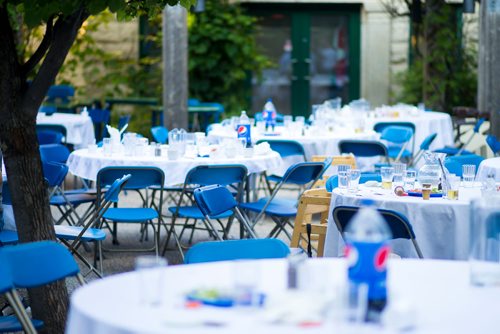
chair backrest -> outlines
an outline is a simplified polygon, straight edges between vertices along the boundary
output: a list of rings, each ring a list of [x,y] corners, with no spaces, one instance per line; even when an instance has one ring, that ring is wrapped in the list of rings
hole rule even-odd
[[[47,162],[43,161],[42,164],[43,170],[43,174],[45,178],[48,182],[49,187],[56,187],[61,186],[68,172],[68,166],[64,164],[55,162]]]
[[[390,126],[394,126],[405,127],[411,129],[414,134],[416,130],[415,124],[411,122],[379,122],[374,125],[373,130],[378,133],[382,133],[384,129]]]
[[[382,143],[378,141],[362,140],[341,140],[338,145],[340,153],[351,153],[358,157],[367,157],[382,156],[388,159],[387,154],[388,154],[386,146]]]
[[[108,190],[104,195],[104,199],[107,201],[117,203],[119,199],[119,194],[126,184],[131,177],[131,176],[132,175],[129,174],[125,175],[121,178],[115,180]]]
[[[215,216],[220,214],[226,211],[234,209],[238,204],[233,195],[226,187],[219,185],[211,185],[209,186],[202,187],[194,190],[194,197],[197,204],[201,212],[206,216]]]
[[[162,144],[166,144],[168,139],[168,129],[163,126],[158,126],[151,128],[151,130],[150,130],[153,137],[156,142]]]
[[[361,174],[359,182],[361,184],[365,183],[369,181],[373,181],[382,182],[381,175],[376,173],[363,173],[365,174]],[[327,181],[325,186],[327,191],[330,192],[334,189],[338,187],[338,176],[336,175],[332,175]]]
[[[61,144],[63,140],[63,135],[59,132],[54,131],[50,130],[39,130],[38,129],[37,134],[38,141],[40,145],[49,144]]]
[[[47,116],[50,116],[57,112],[57,107],[52,105],[43,105],[39,107],[39,112],[43,113]]]
[[[383,129],[381,136],[381,139],[392,143],[401,144],[408,142],[412,137],[413,135],[413,130],[407,127],[397,126],[388,126]]]
[[[500,153],[500,141],[493,135],[488,135],[486,138],[486,142],[495,155]]]
[[[223,261],[246,259],[257,259],[284,258],[288,256],[290,252],[289,247],[282,241],[278,239],[243,239],[239,240],[231,240],[207,242],[199,243],[190,248],[185,257],[185,263],[188,264],[208,262]]]
[[[41,159],[46,162],[50,162],[65,163],[69,157],[70,153],[69,149],[65,146],[61,144],[47,144],[45,145],[40,145],[39,149],[40,151]]]
[[[415,239],[415,235],[411,224],[405,216],[397,212],[392,210],[378,209],[379,212],[387,222],[392,234],[392,239]],[[347,225],[353,217],[359,210],[359,207],[345,206],[338,206],[333,209],[333,218],[341,235],[343,233]]]
[[[8,265],[11,271],[12,281],[16,287],[25,288],[31,288],[47,284],[70,276],[76,276],[79,272],[79,268],[73,257],[65,246],[52,241],[42,241],[15,245],[17,246],[8,246],[0,248],[0,257],[2,265]]]
[[[227,165],[202,165],[194,167],[188,172],[185,181],[185,186],[194,185],[204,186],[217,184],[222,185],[228,185],[238,183],[242,183],[246,178],[248,171],[244,165],[233,164]]]
[[[432,133],[425,138],[420,145],[420,150],[429,150],[430,146],[437,136],[437,133]]]
[[[47,97],[46,101],[49,103],[57,103],[57,102],[66,104],[70,102],[70,98],[71,98],[75,95],[75,91],[74,87],[67,85],[54,85],[49,88],[49,89],[47,93]]]
[[[109,125],[111,111],[108,109],[102,109],[92,108],[88,110],[89,115],[93,123],[96,140],[99,141],[103,138],[107,131],[106,127],[105,127],[108,123]]]
[[[289,167],[283,176],[281,183],[290,183],[300,185],[305,185],[313,181],[317,181],[321,177],[323,173],[328,167],[324,162],[301,162],[293,165]]]
[[[118,126],[118,130],[121,130],[124,126],[130,122],[131,116],[130,114],[126,114],[128,115],[123,115],[119,117]]]
[[[278,152],[282,158],[293,156],[302,156],[305,162],[306,158],[304,149],[301,143],[293,140],[270,140],[265,139],[259,140],[256,144],[262,143],[263,142],[267,142],[270,146],[272,150]]]
[[[462,176],[462,166],[468,164],[475,165],[477,170],[480,164],[484,159],[483,157],[478,155],[472,154],[465,155],[461,155],[451,156],[446,158],[444,164],[450,173],[456,174],[458,176]]]
[[[485,121],[487,119],[483,118],[479,118],[475,125],[474,126],[474,130],[473,128],[474,133],[478,133],[480,128]]]
[[[37,132],[39,131],[43,131],[47,130],[61,133],[65,139],[67,135],[67,131],[66,127],[60,124],[37,124],[36,127]]]
[[[105,187],[112,186],[115,181],[121,178],[125,175],[130,175],[130,177],[123,189],[128,190],[135,190],[147,188],[153,186],[163,187],[164,183],[164,172],[160,168],[147,166],[111,166],[100,169],[97,175],[97,189],[99,194],[101,189]]]

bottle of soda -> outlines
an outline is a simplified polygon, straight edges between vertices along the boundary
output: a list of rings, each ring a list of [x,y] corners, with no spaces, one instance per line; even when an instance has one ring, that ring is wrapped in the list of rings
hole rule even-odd
[[[237,135],[238,139],[243,138],[245,138],[247,147],[251,147],[252,144],[251,139],[251,126],[249,118],[246,113],[247,112],[243,110],[240,117],[239,122],[237,126]]]
[[[355,286],[361,284],[366,284],[368,287],[368,308],[365,320],[372,322],[378,322],[380,315],[386,304],[387,298],[386,282],[387,276],[387,260],[390,253],[390,248],[388,241],[391,237],[391,232],[385,220],[374,206],[374,202],[370,200],[365,200],[357,214],[351,220],[345,229],[346,249],[345,248],[348,265],[348,276],[349,282]]]
[[[263,110],[262,115],[266,123],[266,131],[270,126],[274,132],[275,127],[277,114],[276,109],[273,103],[271,98],[269,98],[265,104]]]

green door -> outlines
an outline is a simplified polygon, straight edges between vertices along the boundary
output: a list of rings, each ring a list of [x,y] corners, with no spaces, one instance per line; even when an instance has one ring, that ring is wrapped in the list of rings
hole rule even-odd
[[[274,4],[260,5],[248,5],[250,13],[258,17],[257,42],[260,49],[273,63],[272,67],[265,69],[261,78],[252,77],[252,112],[260,112],[267,98],[272,98],[279,113],[308,116],[313,105],[335,97],[341,97],[344,103],[359,98],[360,84],[359,80],[360,66],[360,7],[348,5],[278,5]]]

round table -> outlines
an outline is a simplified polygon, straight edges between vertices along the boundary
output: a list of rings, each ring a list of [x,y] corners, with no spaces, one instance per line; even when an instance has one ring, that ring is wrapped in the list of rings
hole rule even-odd
[[[279,259],[244,262],[220,262],[192,265],[181,265],[160,269],[161,275],[154,271],[141,277],[137,272],[125,273],[94,281],[76,290],[71,297],[70,313],[66,330],[66,334],[93,333],[108,334],[159,333],[299,333],[391,333],[388,328],[372,325],[355,326],[325,321],[317,326],[300,327],[295,324],[282,324],[268,323],[273,310],[265,309],[218,308],[206,306],[194,309],[186,308],[182,298],[184,294],[196,288],[204,287],[231,288],[236,267],[247,264],[258,270],[257,288],[271,300],[285,291],[287,262]],[[467,262],[427,260],[404,260],[390,259],[388,265],[388,286],[394,300],[404,301],[413,310],[410,314],[416,325],[410,333],[455,333],[498,333],[498,310],[500,306],[500,287],[479,288],[469,285],[469,266]],[[336,286],[343,287],[346,280],[346,262],[342,259],[314,259],[306,262],[304,269],[323,274],[311,277],[309,288],[314,288],[314,283],[329,282],[321,285],[326,289]],[[161,306],[154,307],[141,304],[140,295],[144,288],[142,284],[154,284],[155,275],[161,281],[160,298],[162,302]],[[299,311],[303,305],[295,303]]]
[[[325,256],[338,256],[343,254],[343,243],[332,216],[332,209],[339,205],[352,206],[361,206],[364,198],[371,198],[377,208],[397,211],[407,217],[413,228],[418,243],[422,251],[424,258],[443,259],[453,259],[464,260],[468,258],[469,250],[469,234],[470,198],[480,193],[479,188],[459,188],[460,195],[459,200],[451,200],[440,198],[435,198],[425,201],[420,197],[414,197],[408,196],[398,197],[390,190],[385,190],[378,187],[373,188],[360,185],[357,193],[353,193],[337,188],[332,191],[327,233],[324,252]],[[392,240],[394,252],[404,257],[416,257],[415,249],[409,240]]]
[[[37,124],[44,125],[62,125],[67,129],[66,142],[75,145],[75,148],[85,148],[87,145],[95,143],[95,136],[93,124],[91,118],[87,116],[83,116],[79,114],[55,113],[50,116],[45,115],[45,113],[38,113],[37,118]]]
[[[490,175],[494,175],[496,181],[500,183],[500,157],[496,157],[498,158],[493,158],[487,159],[481,162],[478,169],[476,180],[479,181],[485,181],[489,174]]]
[[[71,173],[82,178],[95,181],[99,170],[105,167],[112,166],[152,166],[157,167],[163,170],[165,174],[165,186],[173,186],[184,183],[185,178],[189,170],[196,166],[212,164],[241,164],[247,167],[249,174],[260,173],[269,169],[276,169],[281,167],[282,160],[278,153],[272,151],[264,155],[255,155],[249,158],[238,156],[234,158],[222,158],[218,159],[208,158],[189,158],[185,157],[174,160],[170,160],[165,156],[156,157],[154,156],[126,156],[123,154],[114,154],[110,156],[104,156],[100,147],[95,153],[89,153],[88,149],[83,149],[72,152],[68,159],[67,164]]]

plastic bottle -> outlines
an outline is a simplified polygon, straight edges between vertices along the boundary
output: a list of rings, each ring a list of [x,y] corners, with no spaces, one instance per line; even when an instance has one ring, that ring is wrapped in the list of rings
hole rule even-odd
[[[89,117],[88,108],[85,106],[84,106],[81,113],[81,116],[85,117]]]
[[[387,260],[390,253],[390,249],[388,241],[391,237],[391,232],[385,220],[373,205],[373,201],[369,200],[365,200],[362,204],[363,206],[348,224],[345,230],[346,248],[346,256],[348,260],[348,274],[349,282],[355,286],[361,284],[366,284],[368,287],[368,306],[366,318],[367,321],[378,321],[381,312],[385,307],[387,299],[386,281],[387,275]]]
[[[243,138],[246,140],[246,146],[250,148],[252,144],[251,139],[251,126],[249,118],[246,113],[247,112],[243,110],[239,119],[239,123],[237,126],[237,135],[238,139]]]
[[[262,114],[264,119],[266,122],[266,130],[270,127],[271,127],[273,131],[276,123],[276,118],[277,114],[276,109],[273,103],[271,98],[269,98],[265,104],[263,110]]]

